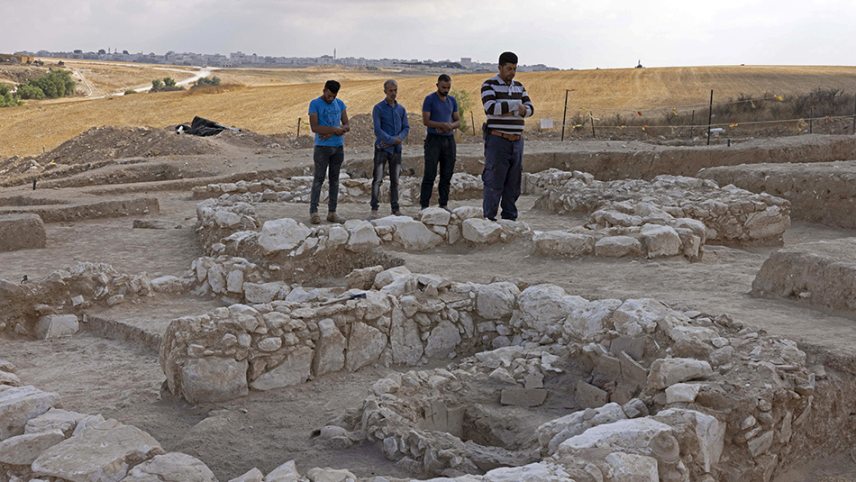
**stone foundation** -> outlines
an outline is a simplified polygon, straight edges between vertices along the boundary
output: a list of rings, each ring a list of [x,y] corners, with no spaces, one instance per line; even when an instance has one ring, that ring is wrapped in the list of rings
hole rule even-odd
[[[721,244],[756,245],[781,244],[784,231],[790,226],[790,202],[767,194],[756,194],[731,186],[721,188],[713,181],[686,177],[658,176],[651,181],[633,180],[601,182],[584,173],[566,173],[559,171],[546,171],[527,178],[527,184],[534,192],[543,191],[535,206],[559,213],[573,213],[592,214],[596,223],[603,226],[641,226],[645,224],[671,224],[686,218],[703,222],[706,229],[706,242]]]
[[[856,237],[794,245],[776,251],[765,261],[752,283],[752,295],[762,297],[777,297],[786,298],[828,309],[850,311],[856,310]]]
[[[765,192],[788,200],[791,204],[792,216],[797,219],[839,227],[850,228],[856,227],[856,218],[852,214],[856,208],[856,198],[854,188],[856,177],[856,161],[841,161],[842,162],[806,163],[758,164],[705,168],[698,173],[699,177],[713,180],[721,184],[731,184],[756,193]]]
[[[6,215],[0,215],[0,252],[5,251],[11,251],[23,249],[33,249],[44,248],[46,245],[46,235],[44,225],[41,218],[35,214],[8,214]]]

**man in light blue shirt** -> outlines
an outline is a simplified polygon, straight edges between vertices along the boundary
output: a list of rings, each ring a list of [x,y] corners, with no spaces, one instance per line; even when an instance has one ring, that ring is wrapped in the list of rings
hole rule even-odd
[[[374,106],[372,113],[375,137],[374,164],[371,203],[371,218],[376,219],[378,215],[380,188],[384,175],[384,167],[388,165],[390,184],[390,198],[392,214],[399,215],[399,180],[401,165],[402,144],[409,133],[409,125],[405,108],[396,101],[398,85],[395,80],[387,80],[384,84],[385,99]]]
[[[335,223],[344,222],[336,213],[339,182],[339,172],[344,159],[344,134],[350,130],[345,103],[336,97],[340,89],[340,83],[334,80],[329,80],[325,83],[322,95],[310,102],[308,110],[311,130],[315,133],[315,144],[313,156],[314,162],[314,175],[310,199],[310,223],[319,225],[321,221],[318,211],[321,189],[329,169],[329,192],[327,221]]]

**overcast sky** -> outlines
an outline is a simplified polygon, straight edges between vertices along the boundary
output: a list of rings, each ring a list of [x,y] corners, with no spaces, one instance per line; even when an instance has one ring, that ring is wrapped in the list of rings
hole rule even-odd
[[[630,67],[640,58],[645,66],[670,66],[734,64],[855,65],[854,30],[856,26],[856,0],[715,0],[704,2],[689,0],[562,0],[434,0],[429,2],[381,0],[60,0],[0,0],[0,52],[116,48],[121,50],[163,53],[169,50],[227,54],[236,51],[278,56],[317,56],[337,51],[339,57],[450,59],[465,57],[493,63],[501,50],[515,50],[523,64],[542,63],[563,68]]]

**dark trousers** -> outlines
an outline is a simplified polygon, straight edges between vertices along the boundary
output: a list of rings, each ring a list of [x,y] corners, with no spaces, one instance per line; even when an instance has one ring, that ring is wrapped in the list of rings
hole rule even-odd
[[[328,212],[336,212],[339,183],[339,174],[344,158],[344,150],[342,146],[337,147],[325,146],[315,146],[313,155],[314,163],[313,184],[312,184],[310,200],[310,214],[317,212],[320,198],[321,191],[328,169],[329,171],[329,185]]]
[[[425,161],[423,179],[421,185],[420,204],[423,209],[429,206],[434,184],[437,174],[439,163],[440,177],[438,188],[439,202],[440,207],[446,207],[449,199],[450,184],[454,169],[456,158],[456,145],[454,136],[448,136],[428,134],[425,140],[424,153]]]
[[[482,177],[484,182],[483,205],[484,217],[491,219],[496,219],[498,209],[501,205],[502,211],[501,215],[502,219],[516,220],[518,216],[516,202],[520,195],[522,176],[523,151],[524,143],[522,138],[517,141],[511,141],[494,135],[486,134],[485,139],[485,164]]]
[[[390,183],[390,195],[391,209],[395,211],[399,210],[399,181],[401,166],[401,152],[390,152],[376,148],[374,155],[374,163],[371,202],[371,209],[376,211],[379,207],[380,188],[384,179],[386,164],[388,168]]]

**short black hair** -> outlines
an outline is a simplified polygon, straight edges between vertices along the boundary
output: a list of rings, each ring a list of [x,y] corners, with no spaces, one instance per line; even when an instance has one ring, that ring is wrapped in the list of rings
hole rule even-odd
[[[450,82],[451,80],[450,76],[446,74],[440,74],[437,79],[438,83],[441,82]]]
[[[335,94],[337,94],[341,88],[341,84],[337,81],[333,80],[327,80],[324,85],[324,89],[328,90]]]
[[[517,55],[509,51],[507,51],[502,53],[499,57],[499,65],[509,64],[518,64],[518,59]]]

